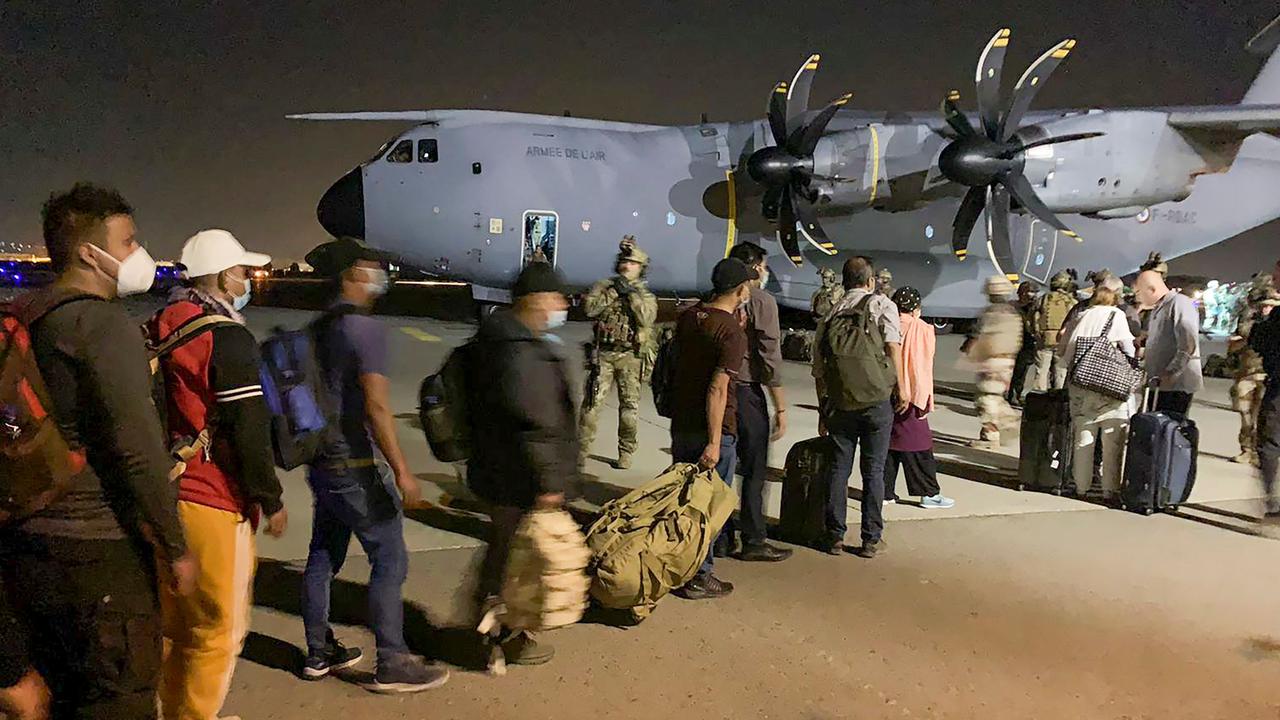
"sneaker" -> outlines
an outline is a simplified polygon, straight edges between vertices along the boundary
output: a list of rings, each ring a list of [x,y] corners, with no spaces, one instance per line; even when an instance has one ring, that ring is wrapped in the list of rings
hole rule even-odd
[[[728,582],[722,581],[710,573],[704,574],[700,573],[684,586],[674,591],[677,596],[689,600],[716,599],[729,595],[733,590],[733,585]]]
[[[427,664],[418,657],[408,654],[404,654],[385,661],[378,662],[373,682],[366,685],[367,689],[373,692],[390,694],[397,693],[414,693],[440,687],[449,680],[450,674],[447,669]]]
[[[895,498],[885,498],[883,502],[883,506],[887,506],[897,504],[899,498],[893,497]]]
[[[633,459],[631,453],[620,453],[618,458],[614,464],[615,469],[626,470],[631,468]]]
[[[523,631],[518,631],[512,637],[501,644],[501,648],[506,663],[514,665],[540,665],[548,662],[556,655],[553,647],[547,644],[537,642],[530,633]]]
[[[780,548],[764,542],[758,543],[745,543],[738,559],[749,562],[777,562],[788,559],[794,552],[790,549]]]
[[[885,542],[882,538],[880,541],[872,542],[865,542],[858,548],[854,550],[854,554],[861,558],[870,559],[874,558],[878,553],[884,550],[885,546]]]
[[[312,681],[322,679],[334,671],[345,669],[354,666],[362,660],[363,654],[359,648],[348,648],[334,638],[323,651],[316,653],[309,653],[304,662],[302,673],[303,679]]]
[[[923,497],[920,502],[920,507],[928,509],[948,509],[954,507],[955,500],[947,497],[939,493],[938,495]]]

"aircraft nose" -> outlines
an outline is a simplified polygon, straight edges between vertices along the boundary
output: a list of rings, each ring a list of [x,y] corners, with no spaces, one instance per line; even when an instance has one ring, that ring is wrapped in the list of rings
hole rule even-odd
[[[322,227],[336,238],[346,236],[364,239],[365,235],[365,222],[363,184],[361,168],[357,167],[335,182],[323,195],[317,206],[317,218]]]

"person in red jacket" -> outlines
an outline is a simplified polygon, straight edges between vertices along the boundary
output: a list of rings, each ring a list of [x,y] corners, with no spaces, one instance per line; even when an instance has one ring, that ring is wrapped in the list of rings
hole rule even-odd
[[[190,284],[175,290],[168,305],[153,317],[146,328],[153,347],[158,350],[165,388],[167,437],[176,454],[186,459],[178,485],[178,507],[191,553],[199,559],[195,591],[189,597],[162,594],[163,632],[168,645],[162,672],[160,696],[164,719],[215,720],[225,699],[236,659],[248,631],[252,581],[255,565],[254,531],[261,520],[268,534],[280,538],[288,523],[270,449],[269,416],[260,385],[258,347],[241,314],[251,295],[250,269],[270,263],[269,256],[249,252],[226,230],[205,230],[188,239],[181,257]]]

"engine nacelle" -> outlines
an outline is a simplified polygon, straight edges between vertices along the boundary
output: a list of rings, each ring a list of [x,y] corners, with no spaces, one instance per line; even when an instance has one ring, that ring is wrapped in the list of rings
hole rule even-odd
[[[881,130],[874,125],[863,128],[832,133],[822,138],[814,152],[814,176],[810,187],[818,192],[817,203],[822,214],[848,214],[869,208],[876,200],[888,197],[889,187],[886,175]]]
[[[1168,125],[1166,113],[1153,111],[1092,111],[1021,129],[1017,134],[1021,140],[1029,142],[1052,136],[1101,131],[1104,136],[1055,145],[1040,146],[1026,151],[1024,172],[1043,202],[1053,211],[1063,213],[1096,214],[1101,217],[1125,217],[1136,214],[1147,206],[1188,198],[1197,175],[1224,171],[1228,168],[1239,146],[1208,146],[1193,143],[1184,135]]]

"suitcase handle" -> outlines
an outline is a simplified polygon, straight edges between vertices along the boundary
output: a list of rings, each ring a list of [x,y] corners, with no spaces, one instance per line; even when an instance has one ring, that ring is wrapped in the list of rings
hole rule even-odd
[[[1151,412],[1158,402],[1159,394],[1159,382],[1158,378],[1151,378],[1149,382],[1144,386],[1143,394],[1142,409],[1143,413]]]

